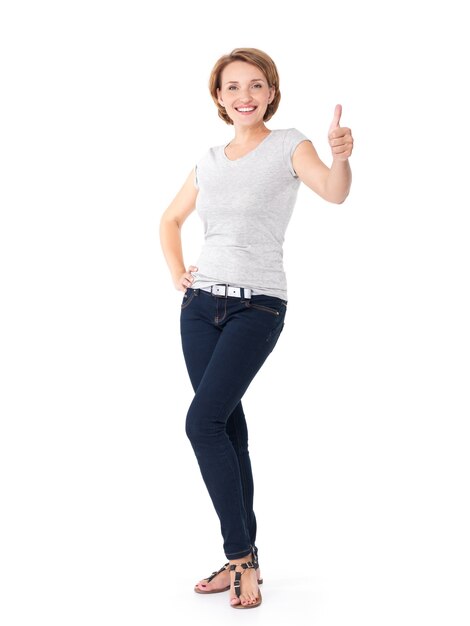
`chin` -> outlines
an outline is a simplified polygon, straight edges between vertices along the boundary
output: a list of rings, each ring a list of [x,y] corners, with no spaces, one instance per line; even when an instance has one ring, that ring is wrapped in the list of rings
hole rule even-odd
[[[261,118],[238,118],[235,120],[233,120],[236,124],[245,126],[258,125],[263,122],[263,117],[259,117]]]

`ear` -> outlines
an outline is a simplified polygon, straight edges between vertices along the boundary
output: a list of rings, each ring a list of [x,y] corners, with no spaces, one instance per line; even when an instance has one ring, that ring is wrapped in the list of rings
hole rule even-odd
[[[216,89],[216,90],[218,101],[221,106],[224,106],[223,102],[220,95],[221,92],[219,88]]]
[[[275,92],[276,94],[275,87],[270,87],[270,95],[268,100],[268,104],[271,104],[275,97]]]

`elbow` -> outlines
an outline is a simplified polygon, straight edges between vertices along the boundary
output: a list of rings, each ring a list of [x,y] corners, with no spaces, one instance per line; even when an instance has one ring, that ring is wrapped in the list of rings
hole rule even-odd
[[[172,217],[168,215],[164,212],[160,220],[160,229],[163,229],[167,227],[172,227],[176,226],[179,229],[181,229],[181,224],[177,217]]]
[[[347,197],[347,196],[343,197],[339,197],[341,198],[334,197],[330,197],[324,198],[331,204],[340,205],[344,203]]]
[[[159,229],[160,235],[166,230],[166,226],[168,222],[164,215],[163,215],[160,220],[159,225]]]
[[[344,203],[347,198],[349,194],[350,188],[341,190],[337,189],[330,189],[329,190],[327,186],[318,193],[327,203],[339,205]]]
[[[163,215],[160,220],[158,232],[159,236],[161,242],[163,242],[169,235],[171,231],[173,221],[168,219]]]
[[[343,204],[346,200],[349,194],[349,189],[347,192],[340,196],[337,196],[333,198],[329,199],[329,202],[339,205]]]

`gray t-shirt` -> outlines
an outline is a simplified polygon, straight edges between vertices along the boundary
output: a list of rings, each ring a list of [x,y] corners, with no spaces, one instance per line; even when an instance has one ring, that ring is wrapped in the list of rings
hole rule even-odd
[[[287,300],[287,286],[283,263],[283,245],[286,229],[293,211],[300,182],[292,166],[292,155],[298,144],[309,139],[294,128],[272,130],[255,149],[239,159],[231,160],[225,154],[224,145],[210,148],[197,163],[195,184],[198,189],[196,208],[203,222],[205,241],[199,258],[196,262],[199,271],[194,273],[193,288],[201,288],[216,284],[223,284],[251,288],[254,294],[265,294]]]

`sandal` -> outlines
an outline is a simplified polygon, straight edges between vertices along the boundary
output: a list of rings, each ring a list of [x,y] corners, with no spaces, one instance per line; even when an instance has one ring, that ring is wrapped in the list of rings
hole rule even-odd
[[[196,585],[194,588],[194,592],[202,594],[209,594],[218,593],[226,591],[230,589],[230,585],[227,586],[221,589],[204,591],[202,590]],[[209,583],[220,573],[227,569],[230,563],[226,563],[225,565],[221,567],[218,571],[213,572],[208,578],[202,579]]]
[[[255,553],[253,560],[244,563],[238,564],[231,564],[229,567],[230,572],[234,571],[235,575],[234,586],[236,597],[240,599],[241,591],[240,587],[241,581],[241,577],[247,569],[257,569],[259,566],[256,555]],[[232,608],[239,609],[247,609],[259,607],[262,601],[262,596],[260,591],[258,588],[258,599],[255,603],[251,604],[243,605],[241,602],[235,605],[231,604]],[[236,568],[241,567],[243,571],[237,571]],[[258,580],[258,585],[262,583],[262,579]]]
[[[227,591],[230,589],[230,584],[222,589],[204,591],[200,589],[197,585],[194,588],[194,592],[202,594],[208,594],[219,593]],[[217,571],[214,571],[210,576],[204,579],[208,584],[219,574],[225,570],[229,567],[229,563],[228,562]],[[253,556],[254,554],[253,562],[255,569],[259,569],[259,564],[257,556],[257,548],[253,546]],[[258,585],[263,584],[263,579],[258,579]]]

